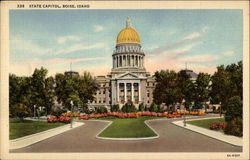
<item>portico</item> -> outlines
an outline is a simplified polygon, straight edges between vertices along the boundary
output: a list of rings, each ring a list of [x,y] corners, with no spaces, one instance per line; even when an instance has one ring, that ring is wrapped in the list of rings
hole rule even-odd
[[[141,101],[141,87],[140,80],[117,80],[116,89],[117,87],[117,103],[120,104],[130,103],[133,102],[135,104],[139,104]]]

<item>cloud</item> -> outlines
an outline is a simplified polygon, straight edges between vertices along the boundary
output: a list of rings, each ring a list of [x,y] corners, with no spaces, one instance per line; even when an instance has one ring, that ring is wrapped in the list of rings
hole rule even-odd
[[[40,55],[50,53],[48,52],[52,51],[52,48],[46,48],[39,46],[41,45],[35,44],[33,40],[25,40],[18,36],[13,36],[12,40],[11,38],[10,40],[11,48],[14,52],[29,53],[36,54]]]
[[[100,25],[94,25],[94,30],[95,32],[99,32],[104,30],[104,27]]]
[[[32,75],[33,72],[35,68],[39,68],[43,66],[49,70],[49,74],[47,75],[52,75],[59,72],[63,73],[64,72],[69,69],[68,68],[70,63],[73,63],[73,65],[74,67],[74,63],[94,61],[104,60],[107,58],[101,57],[96,57],[92,58],[54,58],[45,60],[39,59],[33,59],[26,62],[25,62],[10,64],[10,73],[13,73],[20,76],[28,75]]]
[[[208,32],[209,28],[210,27],[205,26],[200,30],[204,33]]]
[[[64,48],[61,49],[55,52],[55,54],[62,54],[74,52],[79,51],[85,50],[96,49],[104,48],[105,46],[105,44],[103,43],[98,43],[91,45],[81,44],[77,44]]]
[[[93,58],[55,58],[44,61],[41,61],[40,63],[48,65],[53,64],[68,63],[68,64],[71,63],[76,63],[86,61],[91,61],[102,60],[106,58],[100,57],[95,57]]]
[[[68,36],[63,36],[56,38],[57,43],[61,44],[66,42],[69,41],[80,41],[81,39],[81,38],[77,36],[70,35]]]
[[[175,42],[161,46],[158,47],[150,51],[151,54],[157,54],[171,50],[175,50],[186,45],[192,45],[192,43],[196,42],[202,35],[199,33],[196,32],[192,33]]]
[[[218,59],[218,58],[217,56],[209,55],[197,55],[189,57],[186,58],[178,59],[178,62],[183,63],[187,62],[192,63],[199,63],[212,62]]]
[[[232,56],[236,53],[234,51],[230,50],[231,51],[227,51],[223,53],[223,55],[228,56]]]
[[[201,37],[201,34],[197,32],[195,32],[193,33],[188,35],[183,38],[182,41],[189,40],[193,40],[198,38]]]

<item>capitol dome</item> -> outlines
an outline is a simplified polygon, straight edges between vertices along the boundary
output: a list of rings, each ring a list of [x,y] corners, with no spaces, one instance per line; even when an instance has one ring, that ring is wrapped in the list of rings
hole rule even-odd
[[[126,28],[122,29],[119,33],[117,37],[116,43],[118,44],[125,43],[135,43],[139,44],[140,42],[140,37],[138,33],[137,34],[136,30],[131,27],[131,20],[128,18],[126,22]]]

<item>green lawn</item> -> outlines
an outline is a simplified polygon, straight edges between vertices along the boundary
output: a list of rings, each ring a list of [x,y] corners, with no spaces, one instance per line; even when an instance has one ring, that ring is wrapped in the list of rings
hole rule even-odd
[[[212,123],[219,122],[225,122],[224,118],[217,118],[215,119],[207,119],[199,120],[187,121],[188,124],[194,125],[205,128],[209,129],[209,128]]]
[[[14,139],[22,137],[36,133],[50,129],[60,126],[64,125],[64,123],[48,123],[45,121],[37,121],[27,120],[21,121],[18,119],[10,119],[10,139]]]
[[[145,120],[161,118],[159,117],[148,117],[140,116],[142,117],[128,119],[110,118],[101,118],[105,120],[110,120],[114,122],[100,134],[98,136],[102,137],[117,138],[132,138],[145,137],[149,137],[156,136],[156,135],[144,122]]]

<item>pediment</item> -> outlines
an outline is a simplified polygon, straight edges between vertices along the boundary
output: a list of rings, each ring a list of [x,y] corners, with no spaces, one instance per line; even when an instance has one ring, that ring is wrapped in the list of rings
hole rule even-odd
[[[121,75],[116,78],[118,79],[137,79],[140,77],[135,74],[128,72],[130,73],[126,73]]]

